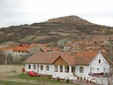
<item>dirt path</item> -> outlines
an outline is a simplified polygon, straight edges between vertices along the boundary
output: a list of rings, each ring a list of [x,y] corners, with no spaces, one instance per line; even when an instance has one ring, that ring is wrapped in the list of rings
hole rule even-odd
[[[3,73],[0,72],[0,80],[8,80],[10,76],[17,75],[17,73],[5,73],[1,72]]]

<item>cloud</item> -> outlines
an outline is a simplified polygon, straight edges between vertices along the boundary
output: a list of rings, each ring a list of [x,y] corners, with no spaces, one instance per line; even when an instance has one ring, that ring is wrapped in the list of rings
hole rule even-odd
[[[63,16],[72,15],[76,15],[84,18],[90,20],[95,23],[109,25],[113,26],[113,24],[109,24],[110,23],[111,23],[113,16],[113,12],[112,7],[113,9],[112,0],[102,0],[104,1],[98,0],[0,0],[0,11],[1,9],[0,18],[0,25],[1,27],[4,26],[16,25],[28,23],[28,24],[31,23],[44,21],[51,18]],[[103,21],[100,20],[104,20],[104,24]],[[109,20],[109,23],[108,22]]]

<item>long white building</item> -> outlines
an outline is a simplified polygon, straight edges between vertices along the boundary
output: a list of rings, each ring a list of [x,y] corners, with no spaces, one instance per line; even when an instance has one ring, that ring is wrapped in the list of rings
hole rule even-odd
[[[109,74],[110,70],[110,66],[111,62],[109,58],[109,56],[107,56],[103,53],[94,51],[90,51],[88,52],[78,52],[74,53],[66,52],[56,52],[40,53],[36,54],[27,59],[24,63],[25,63],[25,68],[26,72],[30,71],[34,71],[40,74],[45,75],[50,75],[54,78],[58,78],[65,79],[75,80],[79,78],[86,79],[84,80],[89,80],[96,83],[100,84],[104,84],[107,85],[107,78],[103,76]]]

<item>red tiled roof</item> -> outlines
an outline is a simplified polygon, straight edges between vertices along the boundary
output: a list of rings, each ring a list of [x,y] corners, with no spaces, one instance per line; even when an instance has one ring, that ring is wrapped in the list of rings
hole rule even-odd
[[[74,56],[61,56],[68,65],[75,65],[75,60]]]
[[[75,65],[75,61],[74,56],[73,57],[71,52],[57,52],[59,57],[62,57],[65,62],[69,65]]]
[[[62,57],[68,64],[73,64],[72,59],[73,61],[73,57],[69,55],[71,54],[68,52],[47,52],[45,53],[38,53],[32,56],[25,61],[23,62],[26,63],[37,63],[48,64],[52,64],[58,57]],[[70,57],[70,58],[69,59],[69,57]]]
[[[22,46],[17,46],[13,48],[13,51],[18,51],[27,52],[28,51],[28,47]]]
[[[56,53],[52,53],[54,52],[50,53],[52,52],[48,53],[50,52],[46,53],[39,53],[35,54],[29,58],[25,61],[23,62],[26,63],[34,63],[47,64],[52,64],[54,61],[55,60],[58,58],[58,54],[57,56]]]
[[[101,52],[104,57],[109,63],[113,65],[113,61],[110,59],[109,55],[105,52]]]
[[[21,51],[25,52],[28,51],[28,47],[30,47],[26,44],[21,44],[21,45],[13,47],[6,47],[0,48],[0,51],[12,50],[15,51]]]
[[[96,56],[99,52],[97,51],[89,51],[87,52],[78,52],[74,53],[68,52],[52,52],[38,53],[34,55],[27,59],[24,63],[33,63],[48,64],[53,64],[57,58],[58,59],[60,57],[62,57],[65,62],[70,65],[89,65],[90,63]]]
[[[89,51],[87,52],[78,52],[74,55],[75,57],[75,64],[78,65],[89,65],[89,64],[96,56],[99,52],[97,51]]]
[[[12,50],[14,48],[10,47],[2,47],[1,49],[0,47],[0,51]]]

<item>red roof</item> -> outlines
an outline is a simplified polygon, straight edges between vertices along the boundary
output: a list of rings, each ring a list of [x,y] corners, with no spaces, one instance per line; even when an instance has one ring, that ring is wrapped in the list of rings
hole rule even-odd
[[[74,55],[75,57],[75,64],[78,65],[89,65],[89,64],[96,56],[99,52],[97,51],[88,51],[86,52],[78,52]]]
[[[53,52],[39,53],[36,54],[27,59],[24,63],[38,63],[42,64],[40,63],[47,64],[51,64],[57,59],[60,57],[62,57],[65,62],[70,65],[89,65],[89,64],[96,56],[99,52],[95,51],[90,51],[92,52],[88,51],[90,52],[78,52],[74,53],[68,52]]]
[[[28,50],[28,48],[26,47],[16,46],[18,47],[13,48],[13,51],[18,51],[27,52]]]
[[[28,52],[29,45],[25,44],[21,44],[18,46],[16,46],[12,48],[13,51],[17,51]]]
[[[47,53],[39,53],[35,54],[29,58],[25,61],[23,62],[26,63],[36,63],[45,64],[43,63],[48,64],[52,64],[54,61],[55,60],[58,58],[58,54],[57,56],[56,53],[51,52],[53,53],[49,52]]]

